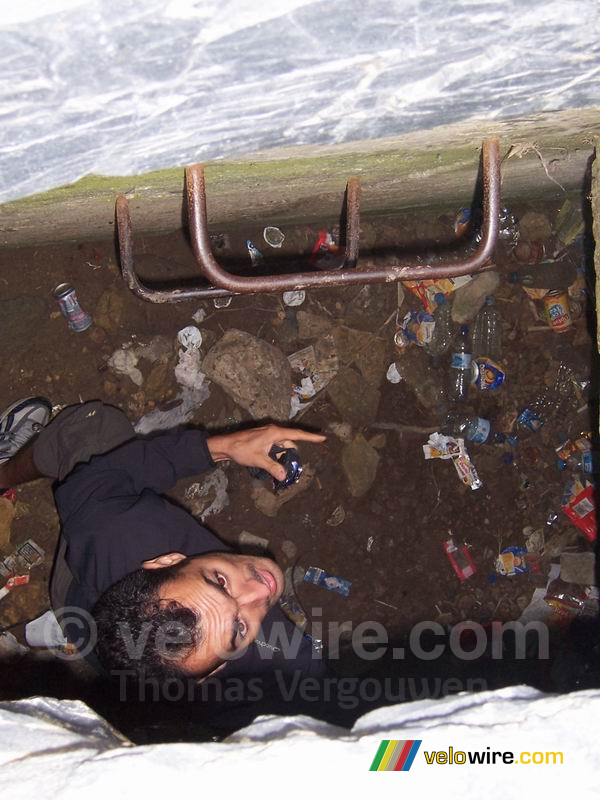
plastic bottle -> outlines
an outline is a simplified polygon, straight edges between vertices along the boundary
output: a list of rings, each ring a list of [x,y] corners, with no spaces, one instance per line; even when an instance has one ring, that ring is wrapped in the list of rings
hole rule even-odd
[[[501,318],[493,296],[488,295],[484,306],[477,316],[473,325],[472,344],[472,354],[473,358],[484,356],[496,361],[500,360],[502,356],[502,327]]]
[[[569,469],[573,471],[588,474],[598,474],[600,471],[600,452],[589,450],[586,451],[574,453],[565,460],[559,459],[557,463],[559,469]]]
[[[536,432],[551,418],[555,411],[557,398],[555,392],[546,387],[523,409],[517,418],[517,427],[520,435]]]
[[[472,356],[469,346],[469,326],[463,325],[460,329],[452,356],[450,368],[449,385],[449,398],[451,402],[462,402],[468,397],[468,391],[471,380],[471,368]]]
[[[438,293],[434,297],[437,307],[433,314],[435,325],[431,341],[424,348],[434,357],[440,356],[447,352],[454,338],[455,332],[451,316],[451,307],[444,294]]]
[[[489,440],[491,427],[489,421],[480,417],[451,412],[447,416],[442,431],[447,435],[453,435],[480,444]]]

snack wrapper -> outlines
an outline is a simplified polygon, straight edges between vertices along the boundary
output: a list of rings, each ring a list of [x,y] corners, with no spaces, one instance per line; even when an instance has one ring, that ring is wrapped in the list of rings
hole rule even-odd
[[[451,459],[462,482],[473,490],[479,489],[483,485],[472,462],[465,448],[464,439],[459,439],[436,432],[431,434],[427,444],[423,445],[424,456],[426,460],[430,459],[439,458],[446,460]]]
[[[455,291],[461,286],[465,285],[472,280],[472,276],[466,275],[453,278],[432,279],[409,281],[403,281],[403,286],[416,296],[417,296],[422,303],[425,311],[430,314],[436,309],[438,305],[434,297],[440,293],[447,297]]]
[[[584,534],[591,543],[597,539],[596,510],[597,506],[594,486],[587,482],[584,486],[578,478],[572,478],[568,483],[561,502],[561,508],[566,515]]]
[[[435,325],[435,321],[430,313],[422,311],[409,311],[405,316],[400,327],[406,340],[422,347],[430,342],[432,338]]]
[[[495,390],[501,387],[505,380],[506,374],[502,366],[488,358],[477,358],[472,361],[472,368],[473,376],[472,381],[480,391]]]
[[[496,560],[496,571],[499,575],[508,576],[512,576],[529,572],[529,566],[526,558],[528,554],[527,548],[516,546],[513,546],[503,549]]]

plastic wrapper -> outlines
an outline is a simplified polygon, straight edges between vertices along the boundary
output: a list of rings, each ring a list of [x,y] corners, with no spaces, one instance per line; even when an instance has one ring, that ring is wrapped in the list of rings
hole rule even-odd
[[[405,316],[401,325],[401,329],[405,339],[409,343],[414,343],[422,347],[430,343],[432,338],[436,322],[430,313],[423,311],[410,311]]]
[[[456,545],[452,537],[442,543],[443,550],[448,558],[456,575],[461,582],[463,582],[473,576],[476,571],[476,566],[472,557],[468,549],[465,544]]]
[[[424,309],[428,314],[432,314],[438,306],[436,299],[436,295],[441,294],[447,297],[460,287],[468,283],[473,279],[468,275],[451,278],[444,278],[433,280],[407,281],[403,281],[403,286],[418,298],[422,302]]]
[[[462,482],[473,490],[477,490],[483,485],[472,462],[465,448],[464,439],[444,435],[438,432],[431,434],[428,441],[423,447],[425,460],[439,458],[446,460],[451,459]]]
[[[597,586],[590,586],[584,587],[574,583],[567,583],[559,577],[549,583],[544,600],[555,611],[562,615],[570,615],[574,616],[582,614],[592,616],[597,616],[599,609]]]
[[[499,575],[506,576],[512,576],[531,572],[539,572],[539,567],[538,556],[528,551],[528,549],[520,546],[510,546],[502,550],[496,560],[496,571]]]
[[[501,365],[487,358],[477,358],[472,361],[473,380],[472,381],[480,391],[495,390],[501,387],[504,383],[506,376],[504,369]]]
[[[597,537],[596,511],[597,505],[595,489],[593,485],[588,483],[584,484],[576,477],[570,479],[566,487],[561,503],[561,507],[566,516],[581,530],[589,541],[595,541]]]

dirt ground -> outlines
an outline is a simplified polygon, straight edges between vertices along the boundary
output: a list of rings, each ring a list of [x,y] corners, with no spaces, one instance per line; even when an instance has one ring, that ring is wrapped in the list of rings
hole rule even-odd
[[[122,282],[112,241],[0,252],[1,322],[5,352],[0,406],[34,393],[49,397],[55,409],[87,399],[100,399],[120,407],[134,420],[156,408],[168,408],[179,391],[174,375],[177,331],[193,323],[192,314],[204,308],[202,355],[230,328],[244,330],[276,346],[287,356],[315,341],[299,337],[297,311],[310,312],[331,325],[377,335],[380,342],[373,352],[370,389],[380,392],[375,418],[365,427],[340,414],[326,388],[303,414],[299,424],[328,434],[326,446],[302,446],[301,457],[316,472],[312,483],[268,518],[252,502],[253,478],[235,464],[226,467],[228,505],[204,523],[233,545],[245,531],[268,540],[270,550],[283,568],[318,566],[353,583],[348,598],[302,582],[297,586],[298,597],[304,609],[322,609],[322,621],[380,621],[398,641],[419,621],[436,620],[448,628],[464,619],[485,623],[518,619],[537,586],[545,586],[550,565],[567,548],[583,552],[593,547],[559,509],[567,475],[557,469],[554,448],[566,437],[597,429],[595,395],[575,392],[566,412],[515,444],[467,444],[483,486],[475,492],[462,485],[451,462],[424,459],[422,447],[429,436],[410,427],[437,430],[449,371],[446,358],[434,366],[426,352],[412,346],[425,369],[431,369],[440,389],[440,404],[425,408],[407,381],[394,384],[385,379],[386,367],[398,356],[394,346],[398,293],[395,285],[309,291],[302,307],[286,310],[280,295],[235,297],[228,308],[216,309],[211,301],[156,306],[135,297]],[[553,378],[560,363],[568,364],[579,383],[590,380],[595,353],[592,297],[570,331],[559,335],[535,317],[522,288],[507,281],[512,270],[525,270],[505,243],[500,243],[495,261],[502,278],[495,295],[503,321],[505,385],[497,391],[471,393],[466,409],[490,420],[497,430],[508,430],[516,415]],[[20,625],[48,608],[47,586],[59,525],[48,481],[19,488],[16,512],[2,556],[30,537],[48,552],[44,564],[32,570],[30,585],[16,589],[0,603],[0,624],[20,635]],[[136,241],[136,266],[147,280],[190,278],[196,273],[184,234]],[[445,209],[431,217],[380,221],[368,232],[372,242],[396,232],[399,241],[428,240],[428,246],[452,239],[455,210]],[[341,460],[349,424],[375,446],[379,459],[375,480],[363,496],[352,496]],[[245,264],[244,239],[251,238],[266,255],[268,267],[287,257],[300,261],[317,231],[293,232],[280,251],[272,251],[263,240],[261,230],[228,232],[219,251],[233,263]],[[136,346],[160,334],[173,342],[173,356],[164,366],[141,360],[142,386],[108,367],[109,356],[129,343]],[[540,572],[507,577],[496,576],[495,561],[502,547],[525,544],[526,527],[546,529]],[[211,429],[230,429],[252,417],[213,381],[208,399],[195,411],[191,421]],[[51,292],[62,281],[75,285],[82,307],[94,317],[94,325],[83,334],[69,331]],[[468,547],[477,567],[476,575],[460,583],[441,547],[450,534]],[[543,205],[532,203],[511,209],[519,219],[529,211],[541,212],[554,225],[562,200]],[[202,476],[178,484],[172,496],[198,513],[198,502],[185,490],[203,480]],[[590,265],[585,235],[570,246],[576,263]],[[420,303],[407,292],[400,316]],[[343,364],[366,382],[355,361]],[[545,524],[551,511],[559,516],[551,526]],[[364,340],[368,351],[374,343],[368,336]]]

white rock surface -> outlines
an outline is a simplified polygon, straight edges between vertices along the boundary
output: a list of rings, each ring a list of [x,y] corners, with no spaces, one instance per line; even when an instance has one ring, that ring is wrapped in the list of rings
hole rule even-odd
[[[560,696],[545,696],[523,685],[493,692],[460,695],[438,700],[426,700],[380,709],[362,717],[350,732],[303,717],[263,717],[221,743],[179,744],[132,747],[81,702],[38,697],[23,701],[0,703],[0,787],[13,798],[56,797],[63,799],[122,797],[177,797],[195,787],[211,793],[235,775],[236,793],[243,788],[244,797],[264,799],[267,786],[289,798],[324,797],[405,796],[407,791],[423,798],[476,797],[505,800],[515,798],[576,797],[580,800],[598,797],[597,781],[600,759],[596,742],[600,716],[600,691],[592,690]],[[532,752],[563,751],[563,765],[503,764],[489,765],[427,765],[423,753],[450,748],[457,750]],[[382,739],[423,739],[409,774],[378,779],[367,772]]]
[[[0,108],[0,202],[67,184],[86,174],[130,174],[285,145],[334,143],[387,136],[476,117],[489,119],[528,116],[534,112],[597,104],[599,4],[591,0],[502,0],[333,0],[327,3],[310,0],[146,0],[132,4],[109,0],[23,0],[17,3],[3,3],[0,18]]]

